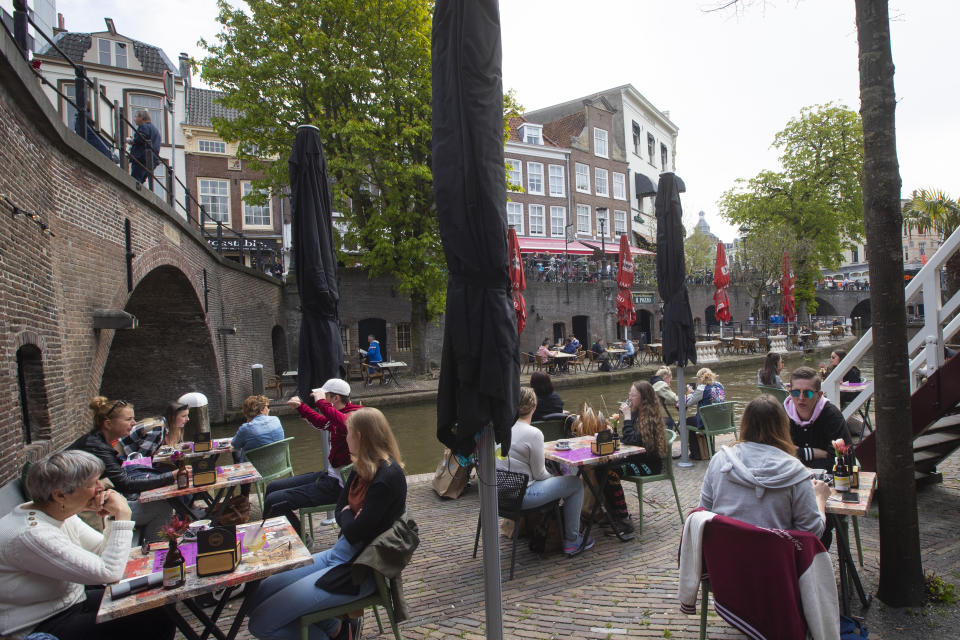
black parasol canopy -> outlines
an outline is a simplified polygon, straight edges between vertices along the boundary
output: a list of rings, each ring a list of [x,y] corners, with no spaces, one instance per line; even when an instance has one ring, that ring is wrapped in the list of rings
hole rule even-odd
[[[289,162],[290,196],[293,223],[292,236],[294,267],[301,303],[301,318],[298,357],[298,393],[306,402],[312,389],[319,387],[329,378],[340,377],[344,358],[339,329],[339,293],[337,279],[337,259],[332,229],[331,203],[327,178],[325,157],[316,127],[302,124],[298,129]]]
[[[689,362],[696,364],[696,352],[693,322],[685,280],[686,276],[684,249],[685,231],[682,222],[682,208],[680,200],[677,177],[671,172],[660,174],[655,205],[657,224],[657,244],[656,267],[659,294],[664,303],[663,314],[662,349],[663,361],[668,364],[677,363],[681,368]]]

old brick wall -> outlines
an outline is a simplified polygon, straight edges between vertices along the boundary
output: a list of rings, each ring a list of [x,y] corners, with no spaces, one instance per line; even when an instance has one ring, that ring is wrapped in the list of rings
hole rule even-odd
[[[15,474],[24,460],[65,446],[91,425],[86,405],[101,389],[134,402],[140,411],[160,406],[182,391],[201,390],[211,399],[211,418],[218,419],[227,407],[236,406],[251,389],[249,368],[255,361],[272,368],[271,328],[283,321],[281,288],[277,281],[219,258],[184,219],[63,126],[10,39],[0,31],[0,195],[0,324],[0,401],[0,482]],[[35,443],[25,447],[17,365],[18,348],[38,348],[49,416],[31,417]],[[93,330],[93,314],[96,309],[135,309],[145,331]],[[133,290],[128,292],[124,224],[131,221]],[[46,235],[27,215],[12,215],[12,206],[36,213],[56,236]],[[163,373],[181,371],[173,385]]]

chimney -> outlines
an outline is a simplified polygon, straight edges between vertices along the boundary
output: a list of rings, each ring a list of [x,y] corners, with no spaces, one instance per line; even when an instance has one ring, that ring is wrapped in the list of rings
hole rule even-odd
[[[113,19],[108,17],[104,18],[109,34],[116,36],[117,32]]]
[[[65,26],[65,20],[63,14],[58,12],[57,17],[57,27],[54,31],[55,34],[64,32],[66,31]]]
[[[188,54],[182,51],[179,55],[179,69],[180,75],[183,80],[185,88],[190,88],[192,84],[192,65]]]

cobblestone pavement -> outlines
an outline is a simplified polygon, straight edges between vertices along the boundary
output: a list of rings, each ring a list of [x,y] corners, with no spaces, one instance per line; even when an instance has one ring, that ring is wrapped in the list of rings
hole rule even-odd
[[[627,544],[599,534],[595,548],[569,560],[558,553],[540,556],[529,551],[524,539],[518,543],[515,579],[503,583],[504,638],[605,638],[614,639],[652,637],[697,638],[700,618],[681,614],[677,600],[677,555],[681,526],[668,481],[646,486],[643,531]],[[471,558],[478,508],[477,479],[459,500],[441,500],[430,490],[430,475],[409,477],[408,509],[420,525],[421,545],[403,577],[412,618],[401,625],[402,636],[409,639],[485,638],[482,560]],[[960,456],[955,456],[943,465],[944,483],[919,489],[920,531],[924,568],[951,582],[960,584]],[[960,624],[960,606],[942,609],[929,606],[921,610],[893,610],[876,601],[864,614],[871,638],[955,638]],[[876,593],[878,574],[878,522],[875,510],[860,523],[865,562],[860,574],[869,593]],[[684,510],[695,507],[706,462],[696,462],[692,468],[675,470]],[[709,638],[737,638],[744,637],[716,616],[711,607],[708,631]],[[316,551],[333,544],[336,529],[317,525]],[[389,628],[381,635],[368,609],[364,637],[392,638]],[[504,581],[509,573],[509,540],[501,537],[501,553]],[[636,515],[637,503],[633,485],[625,487],[631,512]],[[836,568],[835,547],[831,554]]]

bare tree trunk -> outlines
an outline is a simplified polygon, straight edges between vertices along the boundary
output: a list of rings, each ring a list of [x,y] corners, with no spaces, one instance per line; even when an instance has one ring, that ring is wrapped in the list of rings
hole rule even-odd
[[[863,199],[870,275],[875,382],[876,442],[879,487],[880,561],[879,598],[888,605],[899,607],[921,605],[924,599],[924,582],[920,551],[912,440],[907,344],[901,235],[902,221],[900,202],[901,185],[895,141],[895,98],[887,0],[855,0],[858,37],[861,103],[864,137]]]
[[[410,295],[411,311],[410,315],[411,325],[411,352],[412,356],[411,369],[414,374],[421,374],[429,372],[428,359],[426,353],[427,302],[425,294],[416,293]]]

